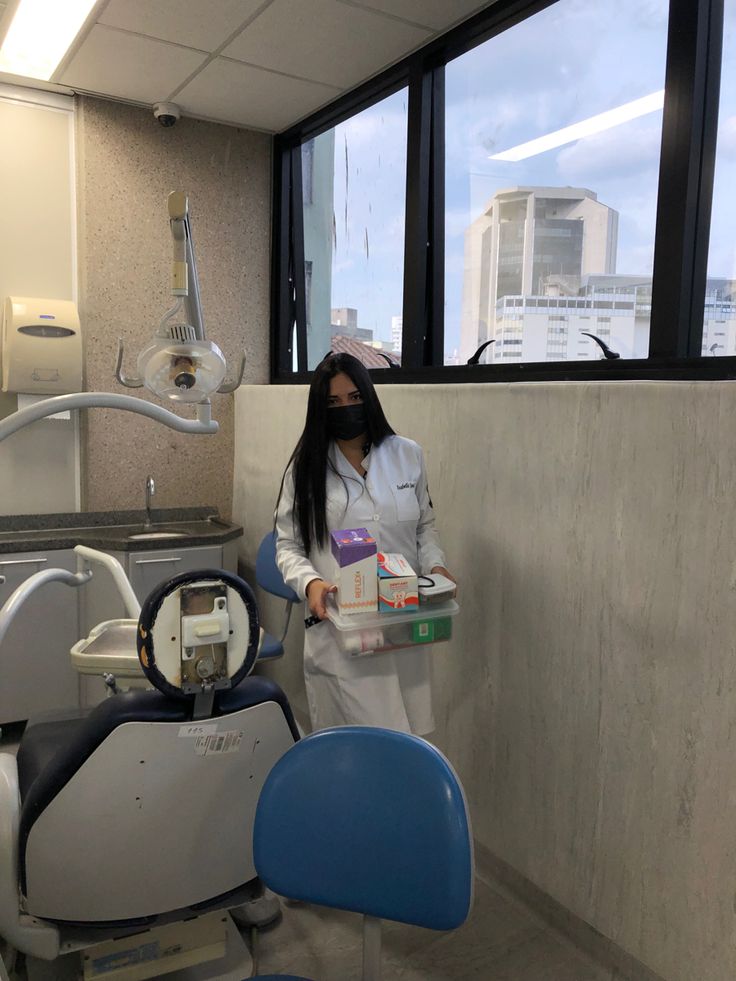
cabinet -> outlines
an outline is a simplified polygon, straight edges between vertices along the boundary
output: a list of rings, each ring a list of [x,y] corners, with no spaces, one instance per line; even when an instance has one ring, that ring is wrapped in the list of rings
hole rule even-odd
[[[43,586],[27,600],[16,615],[0,650],[0,725],[27,719],[33,714],[77,707],[79,695],[78,677],[71,665],[69,650],[79,637],[78,589],[58,582]],[[76,555],[71,549],[46,552],[0,553],[0,608],[18,586],[36,572],[50,568],[61,568],[72,572],[76,571]]]
[[[219,545],[138,552],[129,552],[127,558],[127,574],[137,598],[142,602],[158,584],[181,573],[207,569],[223,569],[223,548]]]

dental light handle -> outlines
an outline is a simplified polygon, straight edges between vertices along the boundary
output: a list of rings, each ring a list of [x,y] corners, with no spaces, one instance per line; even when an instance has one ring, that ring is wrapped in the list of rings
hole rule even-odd
[[[138,600],[120,562],[113,556],[87,546],[77,545],[74,550],[78,558],[78,574],[83,571],[85,562],[97,564],[105,568],[111,575],[125,606],[128,616],[134,620],[138,620],[141,608]]]
[[[168,199],[168,207],[173,245],[173,270],[172,291],[173,295],[183,297],[188,323],[193,327],[197,340],[205,340],[206,336],[200,301],[199,284],[193,247],[187,194],[180,191],[170,192]]]
[[[67,570],[56,568],[39,571],[31,576],[17,587],[0,610],[0,648],[1,648],[8,630],[14,618],[26,600],[39,588],[49,582],[60,582],[69,586],[78,587],[89,581],[92,576],[92,571],[87,571],[72,573]]]
[[[0,421],[0,442],[27,425],[58,412],[97,407],[116,409],[138,413],[179,432],[195,434],[209,434],[216,433],[220,426],[211,417],[211,405],[208,401],[195,404],[197,419],[191,420],[180,417],[160,406],[129,395],[109,393],[88,392],[56,396],[28,406]]]

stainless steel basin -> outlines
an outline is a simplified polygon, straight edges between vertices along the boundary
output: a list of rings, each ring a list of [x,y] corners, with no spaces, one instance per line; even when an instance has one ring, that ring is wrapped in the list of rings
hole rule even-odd
[[[180,531],[151,531],[147,532],[135,533],[128,536],[128,541],[146,541],[185,538],[189,537],[189,533]]]

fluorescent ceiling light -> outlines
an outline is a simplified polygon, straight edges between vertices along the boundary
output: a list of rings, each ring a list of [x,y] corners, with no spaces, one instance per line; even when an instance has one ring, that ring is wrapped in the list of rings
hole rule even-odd
[[[491,155],[489,159],[517,162],[585,137],[596,134],[639,117],[661,109],[664,103],[664,89],[607,111],[497,154]]]
[[[0,51],[0,71],[45,81],[49,80],[84,23],[96,0],[21,0]]]

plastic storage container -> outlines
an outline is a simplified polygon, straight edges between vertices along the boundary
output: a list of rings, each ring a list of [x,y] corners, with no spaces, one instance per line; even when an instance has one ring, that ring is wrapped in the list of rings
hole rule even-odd
[[[352,657],[373,654],[427,644],[434,644],[449,640],[452,635],[452,620],[459,611],[459,606],[455,600],[428,604],[408,613],[368,613],[348,615],[340,615],[332,602],[328,599],[327,616],[331,623],[331,628],[341,650]]]

